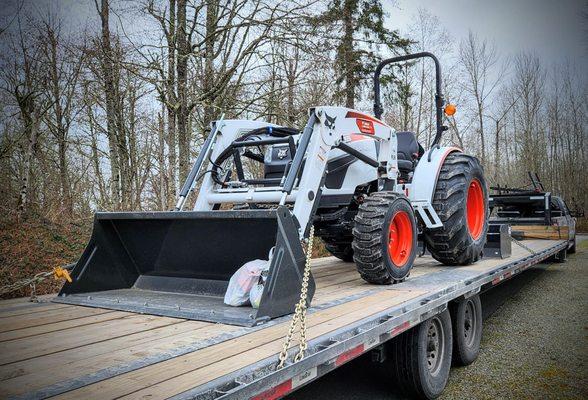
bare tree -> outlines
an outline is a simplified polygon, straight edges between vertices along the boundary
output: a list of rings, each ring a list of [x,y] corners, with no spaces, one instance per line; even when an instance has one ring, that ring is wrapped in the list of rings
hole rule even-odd
[[[531,54],[524,53],[519,55],[515,60],[515,67],[512,90],[520,99],[514,106],[515,116],[520,128],[515,132],[520,153],[525,156],[520,159],[521,171],[538,171],[542,170],[541,160],[545,159],[545,151],[544,128],[541,114],[544,95],[544,80],[545,74],[537,57]]]
[[[180,178],[186,176],[191,160],[197,153],[211,121],[223,114],[228,118],[262,119],[291,127],[303,126],[310,106],[348,101],[361,106],[363,70],[351,76],[341,67],[341,61],[351,56],[348,73],[375,60],[384,41],[377,34],[379,21],[362,18],[363,13],[336,13],[330,23],[323,20],[329,1],[261,0],[144,0],[139,4],[94,0],[101,27],[93,34],[69,35],[59,20],[27,12],[27,19],[8,18],[14,22],[0,33],[11,51],[0,54],[0,168],[7,171],[0,179],[0,208],[56,219],[65,214],[70,219],[87,217],[93,209],[167,209],[173,204]],[[458,115],[447,120],[450,130],[443,140],[479,154],[495,183],[523,184],[525,170],[536,170],[553,189],[585,204],[588,200],[582,173],[588,166],[585,134],[588,111],[587,88],[579,84],[581,74],[564,65],[555,67],[547,81],[544,73],[553,65],[523,54],[513,63],[502,62],[493,46],[471,35],[457,46],[434,16],[421,9],[408,32],[413,50],[439,53],[444,67],[444,90],[447,100],[458,105]],[[423,144],[434,136],[434,81],[430,63],[419,61],[392,69],[387,81],[399,84],[383,86],[388,122],[398,129],[414,130]],[[381,3],[348,1],[336,3],[338,11],[350,6]],[[146,29],[134,33],[129,21],[146,25]],[[352,38],[348,51],[338,45]],[[452,66],[453,52],[460,54],[455,61],[460,68]],[[346,77],[353,89],[345,92]],[[351,22],[351,36],[343,27]],[[318,52],[316,38],[323,40]],[[371,30],[367,37],[361,32]]]
[[[76,49],[69,43],[64,43],[61,31],[61,22],[49,14],[40,24],[38,31],[39,36],[46,38],[41,48],[42,58],[41,62],[45,63],[48,69],[46,84],[48,85],[47,92],[52,105],[51,112],[46,114],[45,122],[49,130],[56,140],[58,149],[58,164],[62,209],[70,216],[73,212],[73,205],[70,181],[68,159],[69,136],[71,126],[77,113],[81,110],[76,101],[76,91],[84,60],[83,54]]]
[[[94,0],[97,11],[101,21],[101,37],[100,42],[99,57],[106,103],[107,131],[110,154],[111,184],[111,195],[115,209],[121,209],[122,184],[122,175],[124,166],[121,162],[120,151],[121,151],[120,128],[118,124],[117,113],[119,113],[117,109],[117,88],[115,80],[115,67],[113,61],[113,49],[111,43],[111,35],[109,23],[110,10],[109,7],[109,0],[102,0],[99,6],[98,0]]]
[[[43,90],[46,73],[44,66],[39,57],[41,51],[40,42],[34,35],[31,41],[31,32],[24,29],[19,18],[18,23],[18,30],[10,42],[11,54],[18,55],[16,60],[9,58],[3,60],[2,77],[2,88],[15,102],[22,128],[22,136],[24,140],[23,149],[23,161],[17,205],[19,215],[26,214],[30,203],[31,180],[33,176],[34,158],[38,151],[38,143],[41,132],[41,123],[43,117],[51,105],[44,95]]]
[[[481,146],[480,153],[480,158],[483,165],[485,164],[487,151],[486,150],[485,127],[484,122],[486,111],[488,98],[494,92],[500,81],[502,73],[494,70],[498,62],[499,58],[494,45],[490,44],[485,40],[480,40],[470,31],[467,39],[460,42],[459,55],[461,64],[467,78],[464,84],[465,90],[473,97],[475,104],[475,113],[478,123],[478,134]]]

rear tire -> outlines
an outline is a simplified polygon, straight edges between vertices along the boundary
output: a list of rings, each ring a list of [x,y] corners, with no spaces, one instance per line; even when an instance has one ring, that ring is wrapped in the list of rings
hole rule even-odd
[[[448,380],[452,357],[452,333],[451,320],[448,310],[445,311],[428,319],[415,327],[393,339],[388,347],[388,365],[392,373],[394,382],[402,392],[412,398],[435,399],[443,392]]]
[[[325,240],[325,247],[327,251],[334,256],[345,262],[353,262],[353,251],[351,243],[330,243]]]
[[[438,178],[433,199],[433,206],[443,224],[442,228],[424,231],[424,237],[427,247],[435,259],[445,264],[452,265],[466,265],[477,261],[480,257],[486,242],[486,236],[488,229],[488,219],[489,213],[487,188],[482,166],[476,158],[462,153],[451,153],[446,158],[441,168]]]
[[[355,219],[355,225],[353,229],[353,254],[357,269],[363,279],[369,283],[376,284],[388,284],[402,282],[408,275],[415,259],[417,250],[417,228],[412,207],[409,201],[405,196],[392,192],[385,191],[374,193],[366,198],[360,206]]]
[[[463,366],[469,365],[477,359],[479,353],[483,327],[481,302],[478,294],[472,297],[458,301],[450,305],[453,330],[453,361],[454,365]]]

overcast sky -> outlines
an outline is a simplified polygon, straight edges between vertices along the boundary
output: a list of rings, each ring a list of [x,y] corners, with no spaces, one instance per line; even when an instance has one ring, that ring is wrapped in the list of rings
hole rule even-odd
[[[413,15],[421,8],[425,8],[432,14],[437,16],[442,24],[457,40],[467,36],[470,29],[481,38],[494,41],[501,54],[510,55],[523,51],[532,51],[545,61],[571,59],[584,66],[584,74],[588,69],[588,19],[581,14],[588,11],[588,2],[584,0],[397,0],[395,5],[390,1],[384,0],[392,23],[402,30],[406,29]]]
[[[588,0],[381,0],[389,15],[389,24],[391,29],[405,30],[420,7],[439,17],[441,23],[452,35],[457,40],[466,37],[470,29],[483,39],[494,41],[501,55],[512,55],[522,51],[531,51],[537,54],[546,65],[553,61],[571,60],[583,69],[585,76],[588,69],[588,20],[582,13],[588,13]],[[50,4],[55,7],[74,31],[86,25],[98,27],[98,17],[92,0],[27,0],[27,8],[43,13]],[[5,21],[16,9],[17,0],[0,0],[0,19]],[[126,33],[144,30],[146,26],[131,26],[125,21]],[[130,2],[114,0],[115,8],[128,6]],[[112,23],[117,20],[113,16]]]

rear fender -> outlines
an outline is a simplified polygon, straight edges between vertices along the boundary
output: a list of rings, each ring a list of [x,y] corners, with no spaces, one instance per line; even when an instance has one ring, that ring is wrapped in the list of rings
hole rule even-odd
[[[452,153],[457,152],[462,152],[462,150],[456,147],[433,147],[424,154],[417,165],[414,172],[412,183],[405,193],[411,201],[425,201],[432,202],[440,170],[447,156]]]

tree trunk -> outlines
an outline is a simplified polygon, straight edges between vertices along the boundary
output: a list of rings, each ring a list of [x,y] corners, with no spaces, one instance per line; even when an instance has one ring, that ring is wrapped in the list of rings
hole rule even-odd
[[[54,134],[57,141],[58,149],[58,161],[59,177],[61,192],[61,199],[62,211],[69,215],[73,214],[73,206],[70,189],[68,168],[67,161],[67,131],[64,121],[64,113],[61,101],[62,96],[59,79],[58,68],[58,38],[52,29],[48,27],[47,32],[49,44],[49,52],[50,88],[53,99],[53,106],[55,117]]]
[[[479,94],[476,88],[476,95],[478,111],[479,128],[479,132],[481,144],[481,162],[482,166],[485,166],[485,156],[486,152],[485,147],[484,127],[483,114],[483,105],[480,99]]]
[[[295,100],[295,94],[294,89],[295,85],[296,73],[295,69],[291,64],[291,68],[287,77],[288,86],[287,91],[287,113],[288,115],[287,120],[291,126],[295,126],[294,125],[296,121]],[[292,65],[295,62],[290,61]]]
[[[100,166],[100,156],[98,150],[98,142],[96,133],[94,127],[94,119],[92,109],[88,104],[87,109],[89,123],[89,127],[91,139],[92,159],[92,163],[97,182],[98,183],[99,195],[98,204],[99,208],[103,207],[107,201],[107,197],[106,190],[104,184]]]
[[[28,212],[30,184],[32,176],[32,166],[33,158],[38,139],[38,125],[30,109],[21,107],[21,116],[22,116],[25,129],[25,135],[27,138],[27,147],[24,157],[23,174],[21,180],[21,187],[19,192],[18,205],[18,212],[19,216],[26,216],[27,212]],[[31,98],[26,103],[34,101]]]
[[[177,19],[177,89],[178,99],[177,128],[179,156],[179,174],[180,182],[184,181],[190,169],[190,151],[189,147],[190,143],[188,128],[187,89],[187,64],[189,53],[189,44],[187,41],[186,6],[186,0],[178,0]]]
[[[159,173],[159,209],[163,211],[168,209],[168,202],[166,190],[166,179],[165,150],[165,131],[163,114],[161,112],[158,116],[158,148],[157,157]]]
[[[101,21],[101,67],[103,75],[103,82],[106,101],[107,133],[109,145],[110,164],[111,174],[111,192],[113,207],[116,211],[121,209],[121,172],[118,143],[116,110],[117,106],[116,97],[116,91],[112,58],[112,49],[110,40],[109,19],[109,0],[101,0],[101,8],[96,4]]]
[[[344,56],[344,66],[346,87],[345,88],[345,105],[349,108],[354,108],[355,101],[356,81],[356,61],[354,56],[353,39],[354,30],[353,17],[355,11],[354,8],[354,1],[350,0],[345,0],[343,7],[344,34],[342,44]]]
[[[496,119],[495,143],[495,147],[494,151],[495,153],[494,176],[494,184],[499,184],[499,179],[500,173],[499,175],[500,163],[499,143],[500,141],[500,121]]]
[[[137,97],[136,88],[134,82],[129,82],[128,97],[128,156],[129,163],[128,176],[129,190],[133,190],[132,202],[130,204],[132,210],[137,210],[141,209],[141,193],[142,189],[141,180],[139,177],[139,170],[140,166],[139,159],[139,150],[136,138],[136,127]]]
[[[132,197],[132,184],[129,147],[127,135],[127,128],[126,123],[129,118],[133,119],[134,115],[131,111],[126,115],[124,111],[125,107],[125,100],[120,92],[122,85],[120,73],[122,72],[119,65],[115,66],[117,74],[114,81],[116,105],[115,111],[116,113],[116,134],[118,157],[120,172],[120,183],[121,209],[126,210],[131,209]]]
[[[166,140],[169,151],[169,167],[167,175],[168,187],[165,210],[172,207],[175,202],[177,194],[177,189],[176,178],[177,174],[176,125],[177,111],[176,106],[177,98],[175,90],[176,80],[176,44],[177,40],[176,33],[176,0],[169,0],[170,10],[168,33],[167,37],[168,53],[168,64],[167,73],[166,92],[167,100],[166,104],[167,114],[167,136]]]
[[[206,129],[215,118],[214,97],[211,92],[214,90],[214,81],[215,73],[214,69],[215,49],[215,44],[216,38],[215,31],[217,30],[218,6],[218,0],[206,0],[206,29],[204,71],[202,86],[204,93],[209,94],[206,100],[204,107],[203,127]]]

